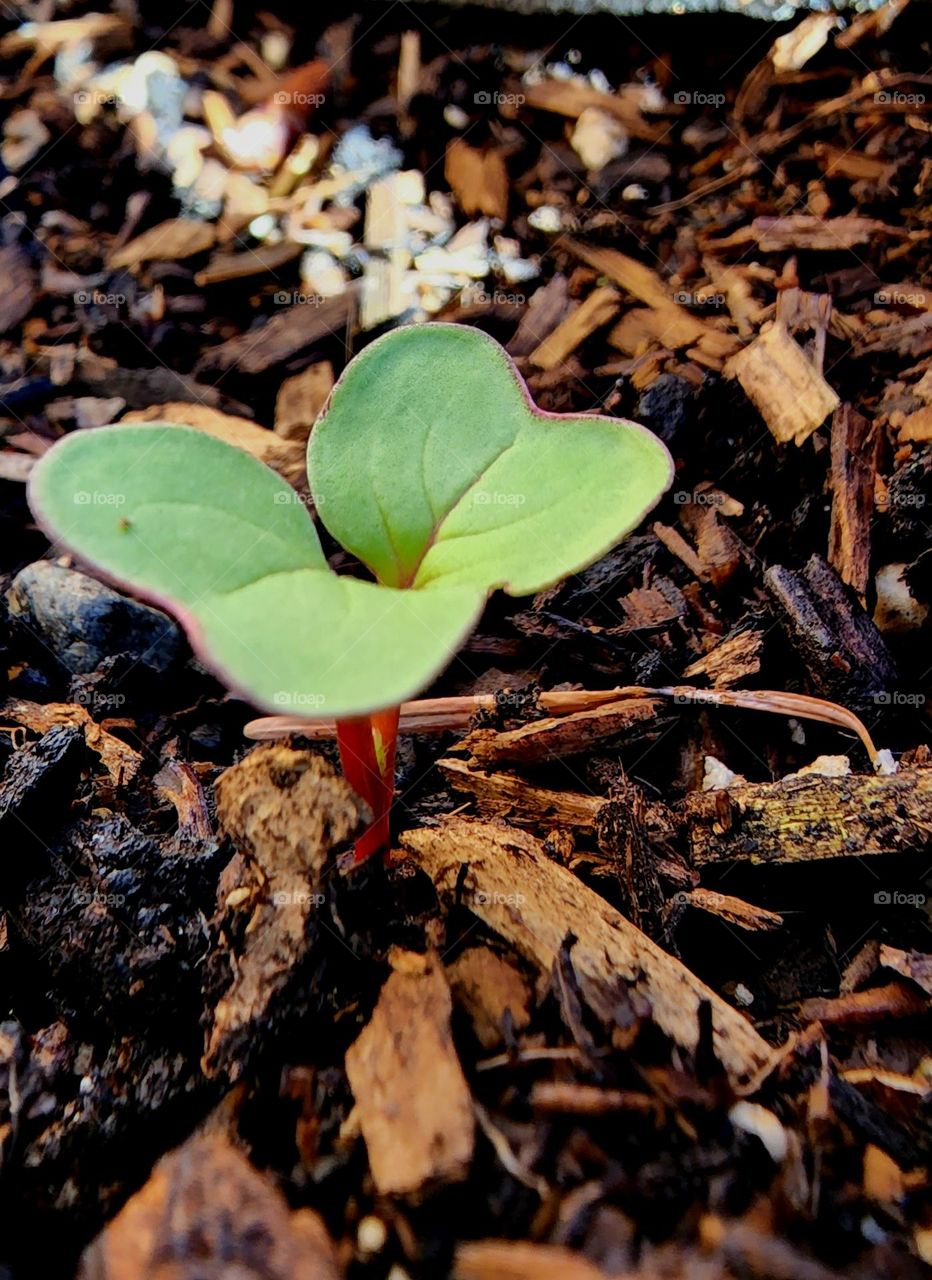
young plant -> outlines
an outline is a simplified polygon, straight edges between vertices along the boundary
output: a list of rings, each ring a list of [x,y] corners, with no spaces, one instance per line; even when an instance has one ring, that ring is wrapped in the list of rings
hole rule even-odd
[[[158,423],[76,431],[55,445],[34,469],[28,490],[32,511],[51,537],[107,577],[179,617],[198,656],[223,682],[261,709],[337,719],[340,755],[348,781],[370,805],[375,821],[356,846],[360,860],[387,843],[399,705],[433,681],[477,623],[487,596],[497,588],[515,597],[535,593],[595,561],[635,527],[660,498],[672,479],[671,459],[660,441],[635,423],[592,415],[558,416],[537,411],[508,355],[492,339],[468,327],[434,324],[397,329],[369,345],[344,371],[310,436],[307,471],[315,507],[329,533],[368,568],[375,582],[331,572],[305,504],[274,472],[236,448],[188,427]]]

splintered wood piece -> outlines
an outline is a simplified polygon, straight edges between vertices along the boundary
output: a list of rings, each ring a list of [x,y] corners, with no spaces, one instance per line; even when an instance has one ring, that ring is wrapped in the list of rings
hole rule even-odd
[[[468,217],[483,215],[504,221],[508,216],[509,178],[504,156],[498,147],[473,148],[463,138],[455,137],[447,144],[445,159],[445,177],[463,213]]]
[[[468,752],[480,764],[493,765],[507,763],[528,765],[546,760],[583,753],[595,745],[623,734],[643,732],[657,716],[662,706],[661,700],[645,698],[618,702],[563,716],[533,722],[516,730],[498,731],[490,729],[477,729],[466,735],[457,748]]]
[[[205,352],[197,367],[198,373],[223,372],[235,366],[243,374],[258,374],[278,365],[324,340],[342,336],[353,313],[356,295],[352,284],[340,295],[320,300],[319,305],[308,302],[285,307],[258,329],[251,329]]]
[[[779,443],[803,443],[840,404],[838,396],[812,364],[782,324],[774,323],[726,364],[726,374],[736,378]]]
[[[895,776],[850,776],[835,779],[815,774],[774,783],[741,783],[716,793],[690,793],[682,804],[693,866],[741,859],[756,864],[789,863],[848,856],[870,856],[906,852],[927,853],[932,845],[932,769],[901,769]]]
[[[202,270],[195,274],[195,283],[200,287],[274,272],[301,256],[304,247],[292,241],[284,240],[277,244],[263,245],[247,251],[225,252],[215,255]]]
[[[274,430],[277,435],[290,441],[297,441],[305,445],[312,426],[327,400],[334,383],[334,370],[329,360],[312,364],[300,373],[286,379],[280,386],[275,405]]]
[[[515,359],[527,356],[555,329],[562,319],[569,304],[569,293],[566,277],[558,273],[544,285],[537,289],[531,297],[514,334],[507,345],[508,352]]]
[[[585,300],[562,321],[536,348],[530,355],[531,362],[541,369],[550,370],[560,365],[594,332],[609,322],[617,313],[622,299],[614,288],[606,286],[592,291]]]
[[[189,425],[228,444],[238,447],[273,469],[292,485],[306,488],[306,463],[304,447],[300,442],[286,441],[274,433],[247,419],[225,413],[201,404],[182,402],[169,402],[126,413],[120,423],[154,421]]]
[[[707,326],[673,301],[668,287],[657,273],[646,265],[616,250],[587,245],[569,239],[566,244],[574,254],[596,270],[606,275],[633,296],[660,314],[659,324],[666,330],[664,341],[671,346],[680,346],[698,342],[707,331]]]
[[[148,261],[175,261],[184,259],[206,251],[213,246],[217,232],[212,224],[189,218],[177,218],[167,220],[147,230],[111,255],[109,262],[110,268],[134,267]]]
[[[452,1001],[441,963],[431,956],[418,972],[393,972],[383,987],[369,1023],[345,1054],[345,1066],[376,1189],[381,1195],[414,1195],[431,1183],[463,1180],[467,1175],[473,1152],[475,1123],[470,1092],[453,1044],[450,1026]]]
[[[740,1084],[771,1061],[772,1051],[749,1022],[689,971],[573,875],[547,857],[540,844],[528,834],[501,826],[453,819],[439,828],[410,831],[401,836],[401,846],[433,880],[441,898],[456,898],[547,976],[552,972],[568,934],[576,938],[569,955],[584,998],[598,1017],[610,1024],[632,989],[647,1001],[655,1024],[681,1048],[694,1053],[699,1041],[700,1005],[711,1007],[715,1052],[732,1079]]]
[[[650,1114],[659,1112],[658,1101],[647,1094],[567,1081],[538,1081],[532,1086],[530,1098],[531,1106],[541,1112],[587,1116],[595,1116],[624,1111]]]
[[[77,704],[57,703],[42,704],[10,697],[0,704],[0,724],[10,721],[40,735],[57,725],[70,724],[82,728],[86,745],[98,755],[114,784],[123,785],[131,781],[143,762],[143,756],[95,721],[85,707]]]
[[[503,1240],[485,1240],[462,1243],[457,1249],[452,1272],[452,1280],[607,1280],[607,1275],[593,1263],[580,1254],[562,1246]]]
[[[879,951],[879,964],[885,968],[890,969],[921,987],[928,995],[932,996],[932,955],[915,951],[905,951],[881,943]]]
[[[801,1018],[807,1021],[817,1021],[825,1025],[860,1026],[887,1020],[922,1016],[929,1009],[929,997],[904,982],[894,982],[887,985],[831,998],[817,997],[803,1001],[799,1010]]]
[[[777,929],[783,926],[784,920],[782,916],[733,896],[702,888],[697,888],[690,891],[676,895],[678,901],[685,902],[720,918],[736,926],[751,932]]]
[[[870,528],[873,511],[874,485],[877,468],[878,435],[872,433],[869,421],[849,404],[842,404],[835,413],[832,424],[830,481],[832,490],[832,501],[828,559],[843,580],[855,590],[863,603],[869,579],[870,565]]]
[[[760,672],[763,635],[759,629],[749,626],[726,637],[705,654],[687,667],[683,674],[688,677],[706,676],[714,688],[728,688]]]
[[[437,766],[454,789],[472,796],[480,813],[487,818],[508,818],[517,825],[536,829],[553,825],[591,831],[595,830],[604,801],[599,797],[578,792],[558,791],[532,785],[516,775],[500,772],[490,773],[470,768],[464,761],[449,758],[438,761]]]
[[[520,1034],[530,1023],[530,992],[524,979],[515,967],[486,946],[466,948],[447,968],[447,976],[455,1001],[467,1011],[477,1038],[484,1049],[489,1050],[502,1043],[506,1019],[510,1019],[512,1029]]]
[[[578,81],[550,78],[534,83],[526,83],[521,86],[528,106],[576,119],[588,108],[597,108],[618,119],[632,137],[655,143],[660,141],[670,129],[664,122],[650,123],[642,115],[635,97],[623,91],[619,93],[607,93]]]
[[[145,1186],[135,1194],[83,1253],[77,1280],[162,1280],[170,1274],[173,1280],[192,1280],[209,1275],[261,1275],[267,1280],[339,1280],[341,1273],[333,1245],[322,1219],[310,1208],[291,1211],[282,1193],[221,1135],[195,1136],[159,1161]]]
[[[368,812],[345,780],[328,763],[314,753],[268,744],[256,749],[222,774],[215,785],[219,821],[241,856],[231,861],[220,881],[215,932],[222,932],[228,911],[244,900],[253,910],[241,952],[233,958],[234,978],[229,988],[216,1003],[202,1066],[209,1076],[224,1070],[233,1080],[242,1075],[251,1042],[310,945],[312,917],[324,899],[316,891],[333,848],[355,837],[369,819]]]

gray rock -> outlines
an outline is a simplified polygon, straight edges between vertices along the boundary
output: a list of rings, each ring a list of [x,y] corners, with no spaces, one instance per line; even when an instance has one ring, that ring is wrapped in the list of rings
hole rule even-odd
[[[8,592],[9,614],[39,636],[66,669],[74,674],[94,673],[105,659],[121,654],[133,662],[140,662],[162,674],[178,657],[183,645],[179,627],[164,613],[124,596],[92,577],[47,561],[38,561],[19,571]]]

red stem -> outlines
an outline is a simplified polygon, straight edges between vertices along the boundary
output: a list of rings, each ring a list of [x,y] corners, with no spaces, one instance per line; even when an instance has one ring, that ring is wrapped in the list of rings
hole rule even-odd
[[[394,707],[369,716],[336,721],[337,739],[344,774],[353,789],[365,800],[373,814],[373,821],[356,843],[353,862],[359,863],[388,846],[390,835],[389,820],[394,788],[394,768],[400,708]]]

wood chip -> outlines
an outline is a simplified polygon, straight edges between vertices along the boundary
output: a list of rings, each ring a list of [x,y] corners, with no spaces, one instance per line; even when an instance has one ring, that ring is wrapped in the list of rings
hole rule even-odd
[[[334,384],[334,371],[329,361],[322,361],[310,365],[305,370],[282,381],[276,398],[274,428],[276,434],[287,440],[300,442],[303,446],[306,442],[313,424],[324,406]]]
[[[669,131],[669,126],[663,123],[649,123],[642,114],[638,103],[639,89],[632,92],[607,93],[578,81],[551,78],[521,86],[527,106],[577,119],[588,108],[597,108],[619,120],[631,136],[649,142],[660,142]]]
[[[870,573],[870,534],[879,437],[872,432],[868,420],[850,405],[845,403],[836,412],[832,422],[830,483],[832,490],[832,502],[828,558],[842,579],[856,591],[863,602],[865,597]]]
[[[93,719],[84,706],[67,703],[38,703],[16,698],[7,698],[0,706],[0,723],[11,721],[37,734],[43,734],[56,725],[71,724],[81,728],[88,747],[97,754],[115,785],[125,785],[135,776],[143,762],[143,756],[115,735],[109,732]]]
[[[112,254],[109,260],[110,268],[134,267],[148,261],[179,261],[206,251],[213,246],[216,236],[215,228],[211,224],[193,219],[178,218],[167,220],[149,229]]]
[[[618,312],[621,301],[618,292],[613,288],[606,286],[592,291],[584,301],[567,315],[562,321],[534,350],[530,356],[531,362],[541,369],[550,370],[560,365],[594,332],[608,323]]]
[[[4,281],[0,295],[0,334],[6,333],[17,326],[29,313],[35,298],[35,276],[27,252],[15,242],[0,248],[0,280]]]
[[[779,443],[803,443],[840,404],[838,396],[812,364],[781,324],[771,324],[747,347],[732,358],[726,366],[726,375],[736,377]]]
[[[346,1052],[345,1066],[376,1189],[382,1195],[414,1195],[435,1182],[457,1181],[466,1177],[473,1154],[475,1126],[471,1096],[453,1044],[450,1028],[452,1002],[441,963],[433,956],[419,973],[394,972],[385,983],[368,1025]]]
[[[539,720],[515,730],[503,731],[476,729],[464,738],[457,748],[469,752],[477,762],[486,765],[496,765],[506,763],[526,765],[586,752],[593,746],[623,735],[643,731],[658,715],[662,705],[657,699],[623,701],[564,716]]]
[[[724,639],[701,658],[689,665],[683,673],[687,677],[706,676],[714,688],[731,688],[760,671],[763,636],[758,629],[750,627],[738,631]]]
[[[576,792],[553,790],[533,785],[513,774],[470,768],[464,761],[448,758],[439,761],[437,766],[454,789],[472,796],[480,813],[485,817],[508,818],[517,825],[538,829],[553,825],[590,831],[595,830],[604,801],[599,797]]]
[[[892,970],[916,984],[928,995],[932,996],[932,955],[915,951],[907,952],[881,943],[878,962],[884,967]]]
[[[932,847],[932,769],[901,769],[895,776],[850,776],[838,779],[816,775],[775,783],[742,783],[716,793],[690,793],[682,804],[693,866],[739,860],[757,864],[790,863],[849,856],[867,857],[906,852],[927,853]]]
[[[816,1021],[825,1025],[868,1026],[890,1019],[908,1018],[925,1014],[929,1006],[928,998],[906,984],[895,982],[887,985],[831,998],[816,997],[802,1002],[799,1016],[806,1021]]]
[[[283,309],[259,328],[250,330],[207,351],[197,366],[197,372],[222,372],[235,366],[241,374],[259,374],[288,360],[326,339],[341,338],[353,313],[356,294],[351,286],[338,296],[321,300],[319,304],[301,303]]]
[[[580,1254],[561,1246],[502,1240],[485,1240],[463,1243],[457,1248],[451,1280],[607,1280],[606,1273]]]
[[[320,1215],[305,1207],[292,1212],[281,1192],[222,1136],[195,1136],[159,1161],[145,1186],[135,1194],[82,1255],[77,1280],[167,1280],[193,1280],[207,1276],[262,1275],[265,1280],[339,1280],[341,1272],[332,1243]]]
[[[466,948],[447,968],[447,976],[454,999],[468,1014],[478,1041],[487,1051],[496,1047],[503,1042],[503,1029],[507,1020],[515,1034],[524,1031],[530,1023],[530,992],[527,984],[515,967],[486,946]]]
[[[245,251],[219,253],[212,258],[203,269],[195,274],[195,283],[201,287],[237,279],[244,279],[259,275],[271,274],[300,257],[304,247],[289,240],[284,240],[277,244],[265,245]]]
[[[567,935],[576,937],[569,956],[583,997],[599,1018],[610,1024],[632,988],[648,1001],[654,1023],[680,1047],[694,1053],[699,1040],[699,1007],[702,1002],[711,1005],[715,1051],[733,1080],[747,1079],[770,1061],[772,1051],[742,1016],[572,874],[550,860],[532,836],[504,827],[453,819],[438,828],[406,832],[400,845],[431,878],[443,898],[459,897],[470,910],[545,974],[551,974]]]
[[[508,213],[509,179],[504,156],[501,150],[494,146],[479,148],[472,147],[463,138],[454,138],[447,144],[445,160],[445,177],[463,213],[468,217],[483,215],[505,221]]]

